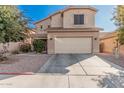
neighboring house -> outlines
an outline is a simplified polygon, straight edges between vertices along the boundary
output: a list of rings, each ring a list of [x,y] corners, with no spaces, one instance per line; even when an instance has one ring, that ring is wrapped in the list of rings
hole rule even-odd
[[[100,30],[99,38],[102,38],[107,35],[111,33],[113,32],[107,32],[103,31],[105,32],[101,31]]]
[[[63,10],[61,10],[51,15],[46,18],[35,23],[34,23],[36,27],[38,33],[37,34],[37,39],[42,39],[46,41],[47,43],[47,53],[49,54],[70,53],[98,53],[99,51],[99,30],[102,30],[99,28],[95,27],[95,15],[97,11],[95,8],[88,6],[70,6]]]
[[[117,40],[116,42],[117,38],[117,33],[116,32],[113,32],[109,33],[104,36],[100,38],[100,51],[106,53],[114,53],[114,51],[117,46]],[[123,54],[124,56],[124,45],[123,45],[121,46],[120,46],[119,50],[121,54]],[[103,34],[102,32],[101,34]]]

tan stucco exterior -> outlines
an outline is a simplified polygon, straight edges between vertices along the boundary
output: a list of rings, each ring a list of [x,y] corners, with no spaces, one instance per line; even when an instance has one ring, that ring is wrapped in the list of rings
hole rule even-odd
[[[63,21],[62,23],[63,20],[61,14],[62,13],[59,13],[51,17],[51,27],[62,27],[63,25]]]
[[[116,47],[116,42],[115,44],[116,40],[115,41],[116,37],[110,37],[112,38],[101,39],[100,41],[102,49],[101,51],[105,52],[112,53],[114,48]]]
[[[95,17],[96,11],[91,9],[91,7],[86,8],[86,7],[82,8],[68,8],[66,11],[66,9],[61,12],[58,12],[40,21],[36,23],[35,23],[37,30],[42,31],[48,28],[48,24],[50,27],[56,27],[71,28],[82,28],[91,27],[95,27]],[[84,25],[74,25],[74,19],[73,21],[74,17],[74,14],[84,14]],[[41,30],[41,24],[43,28]]]
[[[112,53],[114,52],[114,50],[117,46],[117,41],[116,43],[117,36],[115,35],[118,35],[114,32],[110,34],[109,34],[104,37],[100,39],[101,48],[101,52]],[[122,45],[122,47],[121,45],[119,49],[120,53],[124,55],[124,45]]]
[[[38,32],[41,31],[43,31],[48,28],[48,25],[49,27],[51,23],[51,19],[49,18],[48,18],[44,20],[40,22],[39,22],[36,24],[35,25]],[[42,30],[41,28],[42,25]]]
[[[48,53],[50,54],[54,54],[55,52],[55,37],[76,37],[74,38],[79,37],[91,37],[93,42],[92,43],[92,53],[98,53],[99,51],[99,32],[92,32],[94,31],[86,32],[83,31],[81,32],[82,31],[78,32],[74,31],[72,32],[68,31],[70,32],[49,32],[48,35],[48,47],[47,45],[48,49]],[[97,40],[94,39],[97,38]]]
[[[90,27],[95,27],[95,15],[97,13],[93,11],[88,9],[71,9],[73,10],[69,10],[63,13],[63,27],[66,28],[77,28]],[[84,25],[74,25],[74,14],[84,14]]]
[[[99,51],[99,31],[100,29],[96,27],[95,26],[95,15],[97,11],[96,9],[88,6],[83,6],[75,7],[77,6],[72,7],[72,6],[70,7],[65,9],[57,12],[55,14],[51,15],[44,19],[35,23],[36,27],[39,32],[46,32],[45,34],[47,34],[46,38],[47,40],[47,53],[50,54],[55,54],[55,38],[58,37],[72,37],[76,38],[80,37],[84,38],[82,37],[88,37],[92,38],[92,44],[91,48],[92,53],[98,53]],[[74,25],[74,14],[83,14],[84,16],[84,24],[76,25]],[[41,30],[41,24],[43,28]],[[40,33],[42,34],[44,33]]]

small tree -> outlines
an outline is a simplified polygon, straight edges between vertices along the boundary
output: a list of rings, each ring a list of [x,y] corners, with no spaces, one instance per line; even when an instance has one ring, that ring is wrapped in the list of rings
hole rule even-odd
[[[118,32],[118,40],[121,45],[123,45],[124,43],[123,44],[124,40],[124,5],[118,5],[115,9],[113,18],[114,24],[118,27],[117,32],[118,30],[117,34]]]
[[[10,5],[9,6],[5,5],[1,5],[0,8],[0,43],[3,43],[3,47],[4,47],[3,49],[8,49],[6,48],[5,47],[5,44],[9,44],[9,42],[16,42],[21,40],[25,40],[23,39],[27,36],[22,33],[25,31],[26,31],[28,22],[28,19],[27,18],[23,16],[22,12],[20,12],[18,8],[16,7],[18,6],[14,6]],[[6,50],[3,51],[6,52]]]
[[[117,32],[117,44],[118,46],[117,47],[119,48],[117,49],[119,53],[119,49],[120,45],[124,45],[124,5],[118,5],[115,9],[114,13],[113,20],[116,26],[118,27]],[[118,45],[118,43],[119,43],[119,44]]]
[[[124,45],[124,27],[122,27],[118,29],[118,41],[120,45]]]

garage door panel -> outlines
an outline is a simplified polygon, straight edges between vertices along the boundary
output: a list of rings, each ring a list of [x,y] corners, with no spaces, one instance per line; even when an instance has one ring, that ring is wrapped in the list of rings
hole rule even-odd
[[[82,37],[84,38],[55,38],[55,53],[91,53],[92,39],[90,38],[86,38]]]

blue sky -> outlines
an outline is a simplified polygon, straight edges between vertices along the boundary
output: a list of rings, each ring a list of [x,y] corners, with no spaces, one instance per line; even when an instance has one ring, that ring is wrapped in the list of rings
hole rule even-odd
[[[35,22],[44,18],[48,16],[48,15],[53,13],[59,10],[64,8],[65,7],[67,6],[55,5],[21,5],[19,6],[18,6],[21,11],[24,11],[24,15],[28,17],[33,21],[31,22]],[[112,14],[114,9],[112,9],[116,6],[110,5],[94,5],[93,7],[97,8],[98,10],[97,14],[96,15],[96,26],[99,27],[103,28],[105,32],[106,31],[109,32],[109,31],[113,31],[117,28],[116,27],[111,20],[113,15]]]

